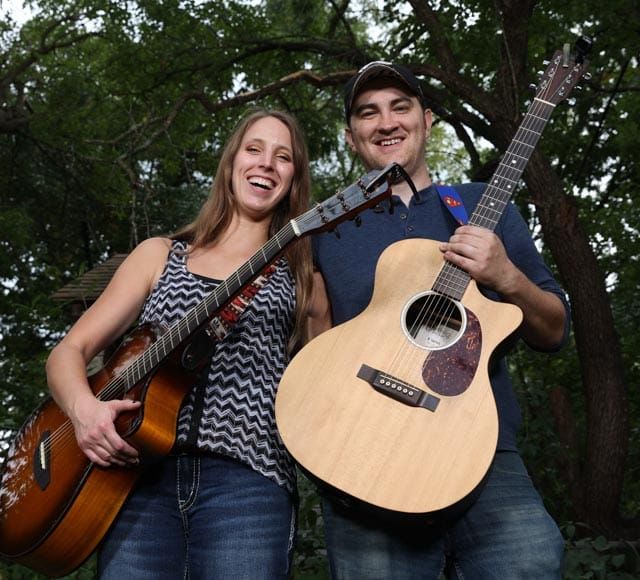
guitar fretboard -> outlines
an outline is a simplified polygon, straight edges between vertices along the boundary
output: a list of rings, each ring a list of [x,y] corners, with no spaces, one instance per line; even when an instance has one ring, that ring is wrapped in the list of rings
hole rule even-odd
[[[199,303],[155,341],[100,393],[100,398],[107,400],[125,393],[136,384],[207,321],[267,266],[271,263],[296,236],[293,220],[288,223],[235,272],[220,284]]]
[[[542,132],[555,108],[554,104],[536,98],[530,107],[470,218],[469,224],[483,227],[493,231],[500,219],[515,189],[534,150]],[[447,261],[440,271],[433,286],[434,290],[456,300],[461,300],[471,279],[468,273]]]

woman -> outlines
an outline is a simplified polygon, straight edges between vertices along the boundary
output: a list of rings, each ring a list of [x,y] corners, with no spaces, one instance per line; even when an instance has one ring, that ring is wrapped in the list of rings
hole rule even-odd
[[[303,241],[290,246],[272,274],[226,336],[216,346],[206,379],[192,388],[181,410],[174,453],[144,471],[142,481],[133,491],[100,548],[98,566],[101,578],[283,578],[289,575],[295,526],[295,468],[277,435],[273,408],[276,388],[292,350],[304,340],[307,326],[328,317],[328,306],[322,282],[313,278],[309,245]],[[125,260],[100,298],[77,322],[48,358],[47,373],[51,394],[72,421],[80,449],[98,466],[138,464],[138,452],[115,432],[114,419],[121,413],[135,409],[140,403],[127,400],[98,401],[89,388],[85,373],[87,362],[129,328],[136,319],[171,324],[243,264],[289,220],[308,209],[310,188],[307,151],[302,134],[294,119],[283,112],[256,111],[240,122],[224,150],[210,195],[195,221],[170,239],[154,238],[142,242]]]

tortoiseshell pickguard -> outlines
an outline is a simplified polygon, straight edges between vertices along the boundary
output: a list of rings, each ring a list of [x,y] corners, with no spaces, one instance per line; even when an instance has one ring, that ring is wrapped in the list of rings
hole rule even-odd
[[[482,340],[480,324],[476,316],[467,309],[467,326],[462,336],[450,347],[446,349],[433,351],[428,357],[423,369],[422,376],[425,383],[432,391],[444,396],[456,396],[466,391],[472,381],[475,374],[480,356]]]

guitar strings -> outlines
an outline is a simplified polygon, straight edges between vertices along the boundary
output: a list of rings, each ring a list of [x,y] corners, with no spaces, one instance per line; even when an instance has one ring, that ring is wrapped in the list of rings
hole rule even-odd
[[[515,135],[491,182],[487,187],[469,223],[493,230],[500,218],[503,210],[521,177],[525,167],[556,105],[548,100],[556,96],[565,97],[561,88],[553,87],[549,78],[534,99]],[[447,296],[461,300],[470,280],[469,274],[450,263],[446,263],[441,269],[433,289],[443,291],[442,297],[434,300],[430,297],[424,301],[421,311],[409,331],[412,336],[417,335],[418,329],[423,326],[435,326],[435,322],[445,321],[445,325],[451,325],[451,317],[457,309],[454,301]],[[499,186],[504,179],[512,184],[507,187],[508,195],[506,199],[492,198],[492,192],[500,192]],[[400,366],[400,361],[408,359],[408,354],[400,352],[396,354],[394,367]],[[408,350],[414,350],[408,341],[401,344]],[[429,358],[428,353],[423,360],[423,371]],[[426,310],[433,310],[433,314],[425,317]],[[557,69],[552,70],[550,76],[555,76]],[[551,92],[557,93],[550,97]]]
[[[441,293],[432,290],[424,296],[418,313],[408,326],[406,326],[406,330],[416,343],[421,344],[420,331],[431,334],[433,340],[438,339],[432,334],[438,332],[438,328],[450,326],[452,317],[457,308],[450,298]],[[391,360],[389,367],[391,375],[400,378],[406,375],[405,369],[415,368],[416,357],[424,358],[425,354],[423,348],[416,349],[410,340],[401,341],[401,346]]]
[[[518,182],[553,109],[553,105],[535,99],[517,131],[513,140],[486,189],[477,207],[469,221],[470,225],[478,225],[493,230],[512,194],[514,187]],[[461,300],[470,280],[470,276],[462,269],[450,263],[444,263],[432,287],[436,291],[424,300],[419,312],[407,330],[411,336],[417,337],[421,329],[449,328],[457,322],[452,319],[459,308],[455,302]],[[390,374],[402,377],[402,370],[416,351],[409,340],[401,343],[401,347],[392,360],[390,367]],[[505,181],[509,183],[505,190],[508,196],[494,197],[493,194],[500,193],[500,185]],[[422,369],[427,364],[429,353],[422,362]]]

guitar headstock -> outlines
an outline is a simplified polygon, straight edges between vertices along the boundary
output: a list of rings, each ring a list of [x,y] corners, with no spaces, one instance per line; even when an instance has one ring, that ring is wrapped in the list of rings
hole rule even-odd
[[[299,237],[306,234],[329,230],[333,229],[339,223],[355,216],[363,210],[376,204],[391,195],[391,183],[401,178],[411,180],[401,166],[393,162],[383,169],[370,171],[348,187],[322,202],[292,221],[294,229]]]
[[[577,41],[572,52],[569,45],[565,44],[563,49],[555,52],[547,68],[542,74],[541,79],[536,88],[536,98],[555,105],[566,99],[571,91],[585,74],[589,62],[585,57],[592,45],[591,38],[582,35]]]

